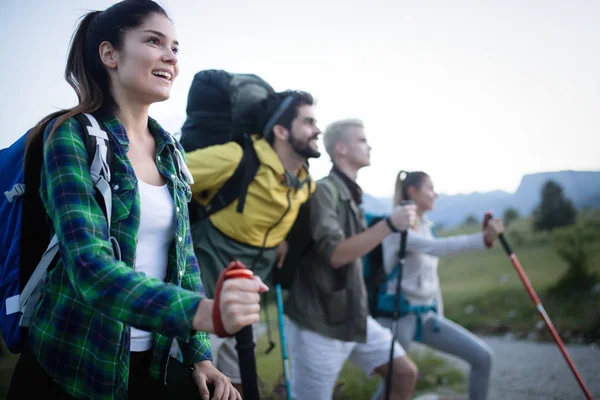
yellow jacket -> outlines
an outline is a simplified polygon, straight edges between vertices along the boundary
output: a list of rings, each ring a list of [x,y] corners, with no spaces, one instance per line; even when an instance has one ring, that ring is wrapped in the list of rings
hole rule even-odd
[[[220,211],[210,216],[210,220],[219,231],[228,237],[242,243],[257,247],[274,248],[286,237],[296,219],[300,206],[310,197],[306,182],[310,182],[310,193],[314,192],[316,183],[310,178],[298,189],[289,187],[286,181],[284,168],[279,158],[271,146],[264,138],[254,135],[252,139],[260,164],[254,180],[249,186],[243,213],[238,213],[236,209],[238,203],[237,199]],[[186,153],[186,162],[195,182],[191,186],[193,198],[201,204],[206,205],[219,189],[233,174],[242,158],[242,147],[234,142],[216,145]],[[303,182],[308,176],[308,171],[303,168],[298,178]]]

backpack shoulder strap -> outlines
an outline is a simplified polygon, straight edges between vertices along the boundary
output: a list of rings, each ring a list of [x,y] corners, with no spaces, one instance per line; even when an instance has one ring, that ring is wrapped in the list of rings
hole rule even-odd
[[[111,169],[113,162],[113,154],[111,149],[107,132],[103,130],[95,117],[90,114],[86,113],[77,115],[76,118],[83,127],[83,137],[88,153],[88,157],[90,161],[90,174],[97,192],[101,197],[103,201],[105,215],[110,233],[110,226],[112,211],[112,195],[110,187],[111,177]]]
[[[112,244],[115,257],[118,261],[122,258],[119,244],[116,239],[111,234],[112,198],[112,193],[110,184],[112,177],[111,171],[114,164],[114,156],[109,141],[109,136],[105,130],[103,130],[97,120],[90,114],[82,114],[88,120],[83,124],[85,133],[88,141],[92,141],[95,145],[93,153],[89,153],[89,159],[91,160],[90,173],[95,189],[95,195],[100,197],[103,201],[108,233],[108,239]]]
[[[386,276],[383,264],[383,247],[381,242],[365,256],[366,267],[364,271],[365,277],[365,284],[367,288],[368,296],[368,305],[370,313],[375,319],[378,315],[377,306],[379,292],[386,279]],[[385,216],[372,216],[368,224],[369,228],[373,226],[383,219]]]
[[[260,161],[256,152],[253,141],[249,135],[244,135],[243,154],[242,160],[236,171],[242,168],[241,186],[239,190],[237,212],[242,214],[244,207],[249,186],[254,179],[260,165]]]
[[[238,199],[237,212],[242,213],[244,208],[249,186],[256,175],[260,164],[252,139],[249,135],[244,135],[241,145],[243,150],[242,157],[236,169],[229,179],[225,182],[213,197],[207,206],[200,210],[199,218],[202,219],[219,211],[231,204],[236,198]]]

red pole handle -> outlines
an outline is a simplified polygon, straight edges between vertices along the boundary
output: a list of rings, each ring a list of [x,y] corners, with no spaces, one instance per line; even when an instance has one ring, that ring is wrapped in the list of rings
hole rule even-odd
[[[260,396],[254,351],[255,346],[253,338],[253,330],[251,325],[243,328],[235,334],[236,338],[236,346],[238,357],[241,376],[242,391],[245,399],[252,400],[259,400]],[[222,337],[231,335],[225,331],[220,317],[220,313],[214,311],[219,309],[219,297],[224,281],[228,279],[252,279],[254,273],[238,261],[234,261],[229,266],[220,276],[217,284],[217,288],[215,292],[215,302],[213,306],[213,325],[217,334]]]
[[[489,222],[493,217],[492,213],[491,211],[487,211],[485,215],[482,224],[482,229],[484,232],[485,234],[485,230],[487,227]],[[488,242],[484,235],[484,242],[487,248],[492,248],[493,246],[493,242]]]
[[[216,284],[214,301],[213,306],[213,314],[212,312],[213,325],[215,332],[219,337],[228,337],[232,335],[225,330],[221,317],[220,308],[220,297],[223,284],[225,280],[243,278],[248,279],[252,279],[253,275],[253,272],[245,267],[240,261],[233,261],[221,274]]]

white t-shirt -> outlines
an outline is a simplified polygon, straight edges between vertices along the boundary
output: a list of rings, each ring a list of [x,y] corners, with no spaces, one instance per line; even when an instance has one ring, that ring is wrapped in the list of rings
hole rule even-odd
[[[139,272],[143,272],[146,276],[155,278],[164,281],[167,274],[168,252],[175,235],[175,213],[173,200],[166,184],[162,186],[152,186],[138,179],[138,184],[140,200],[140,222],[134,269]],[[152,346],[152,333],[131,327],[131,337],[130,350],[136,352],[149,350]]]

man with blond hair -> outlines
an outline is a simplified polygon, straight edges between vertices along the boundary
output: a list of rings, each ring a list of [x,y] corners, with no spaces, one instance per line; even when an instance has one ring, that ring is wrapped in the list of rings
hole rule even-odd
[[[331,123],[324,133],[324,144],[333,164],[330,174],[319,181],[310,202],[310,233],[312,244],[307,252],[300,259],[285,307],[288,318],[287,334],[292,370],[292,395],[294,399],[331,400],[335,382],[346,360],[354,362],[369,375],[376,373],[386,378],[393,334],[368,315],[367,298],[362,269],[362,257],[379,245],[390,233],[408,229],[416,217],[414,206],[397,207],[389,217],[368,228],[361,208],[362,190],[356,182],[358,171],[370,164],[370,147],[367,141],[362,120],[347,119]],[[409,399],[413,387],[417,370],[398,343],[394,343],[393,372],[391,392],[391,399]]]

